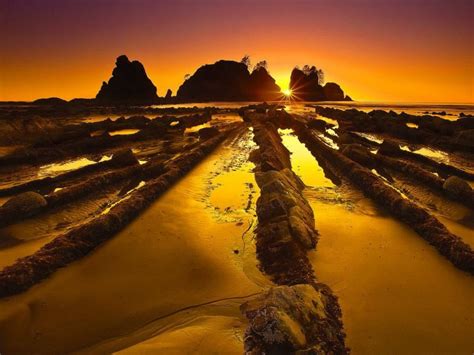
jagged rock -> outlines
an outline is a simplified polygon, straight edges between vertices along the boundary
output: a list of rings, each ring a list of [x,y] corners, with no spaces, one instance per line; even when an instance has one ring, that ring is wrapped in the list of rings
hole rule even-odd
[[[125,166],[129,165],[138,164],[138,161],[131,149],[123,149],[113,154],[112,159],[112,163],[117,166]]]
[[[461,197],[466,196],[469,194],[471,194],[472,190],[471,186],[464,180],[456,176],[449,176],[451,177],[447,178],[443,185],[443,189],[449,193],[456,197]]]
[[[28,191],[11,198],[0,208],[1,211],[7,214],[13,214],[22,215],[22,218],[28,217],[32,215],[47,205],[46,199],[41,195],[35,192]]]
[[[137,61],[130,62],[126,55],[120,55],[116,61],[116,66],[108,83],[103,82],[102,86],[96,97],[98,101],[121,103],[153,103],[158,99],[155,86],[148,77],[142,64]]]
[[[165,99],[170,99],[172,96],[172,91],[169,89],[168,89],[165,96]]]
[[[177,93],[177,97],[182,100],[195,101],[242,101],[275,100],[280,92],[280,88],[276,85],[274,80],[268,73],[265,68],[260,68],[250,74],[246,65],[238,62],[225,60],[221,60],[216,63],[202,66],[188,79],[180,86]]]
[[[344,336],[341,330],[338,308],[335,304],[335,299],[322,288],[321,290],[307,284],[299,284],[301,285],[272,287],[265,293],[241,306],[241,312],[249,319],[249,324],[245,334],[245,353],[250,354],[288,354],[300,351],[313,354],[343,354],[347,353],[344,343]]]
[[[345,98],[343,90],[342,90],[338,84],[330,82],[327,82],[323,88],[325,99],[325,100],[330,101],[343,101]]]

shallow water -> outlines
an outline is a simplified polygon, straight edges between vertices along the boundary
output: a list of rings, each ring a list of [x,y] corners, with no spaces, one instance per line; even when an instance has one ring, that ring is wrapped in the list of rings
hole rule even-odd
[[[110,155],[105,155],[97,161],[92,160],[88,158],[79,158],[72,160],[56,163],[41,166],[38,170],[37,174],[38,178],[42,178],[59,174],[74,170],[90,165],[110,160],[113,157]]]
[[[316,229],[321,233],[317,248],[310,256],[317,278],[330,286],[339,298],[343,314],[343,321],[347,334],[347,343],[354,354],[470,354],[473,348],[472,333],[474,326],[474,279],[469,275],[457,269],[411,229],[391,217],[357,192],[349,191],[350,186],[336,187],[327,179],[315,159],[310,160],[303,146],[291,136],[283,135],[284,143],[293,153],[291,157],[294,170],[309,187],[304,191],[315,213]]]
[[[81,223],[86,222],[97,215],[105,208],[109,205],[120,199],[118,195],[121,189],[129,183],[125,182],[114,187],[112,186],[95,193],[62,206],[53,209],[41,214],[18,222],[7,226],[0,229],[0,269],[6,266],[13,264],[18,258],[30,255],[55,238]]]
[[[120,129],[122,130],[111,131],[110,130],[109,135],[113,136],[120,135],[130,135],[135,134],[141,130],[138,129]]]
[[[248,132],[243,138],[237,138],[227,146],[221,147],[168,191],[120,233],[88,256],[57,272],[51,277],[23,294],[0,301],[0,342],[3,352],[67,352],[82,349],[83,353],[111,352],[137,344],[130,352],[164,350],[168,353],[179,352],[185,347],[187,351],[201,352],[220,344],[227,344],[226,349],[235,353],[243,351],[242,334],[244,325],[238,310],[245,297],[260,291],[268,283],[257,269],[251,229],[247,222],[254,218],[254,204],[248,209],[247,199],[243,199],[230,210],[222,211],[220,207],[228,204],[217,196],[226,196],[229,191],[246,196],[251,193],[249,184],[256,186],[249,166],[245,163],[251,144],[241,143],[252,138]],[[226,190],[210,189],[228,174],[234,174],[232,187],[227,185]],[[30,342],[18,342],[17,339],[35,339]],[[177,343],[187,337],[187,343]],[[213,341],[206,340],[211,333]]]

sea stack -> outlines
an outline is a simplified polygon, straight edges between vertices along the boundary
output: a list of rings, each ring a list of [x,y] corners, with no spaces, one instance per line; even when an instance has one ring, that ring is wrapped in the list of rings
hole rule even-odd
[[[350,96],[345,96],[343,91],[337,83],[328,82],[323,87],[319,72],[314,65],[310,69],[308,65],[302,70],[298,68],[294,68],[290,77],[290,88],[294,99],[304,101],[351,101]]]
[[[246,64],[240,62],[225,60],[221,60],[215,63],[202,66],[188,79],[178,89],[177,96],[180,100],[187,101],[254,101],[275,100],[281,95],[280,88],[264,67],[258,67],[250,73]]]
[[[148,77],[142,64],[138,61],[130,61],[126,55],[120,55],[116,61],[116,65],[108,82],[103,82],[102,86],[96,97],[97,101],[111,103],[127,103],[150,104],[155,102],[158,98],[156,93],[157,88]]]

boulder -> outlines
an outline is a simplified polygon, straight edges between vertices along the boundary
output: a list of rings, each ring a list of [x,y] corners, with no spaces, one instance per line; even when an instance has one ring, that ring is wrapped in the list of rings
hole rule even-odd
[[[138,164],[139,163],[136,157],[132,151],[131,149],[122,149],[113,154],[111,161],[113,165],[118,166],[125,166],[129,165]]]
[[[332,310],[337,308],[334,298],[328,295],[323,291],[308,284],[298,284],[300,285],[274,287],[252,300],[245,303],[241,306],[241,312],[245,315],[249,322],[245,335],[245,353],[250,354],[288,354],[302,351],[306,354],[343,354],[347,353],[338,312]]]
[[[199,130],[198,133],[200,140],[205,140],[213,137],[219,134],[219,130],[215,127],[206,127]]]
[[[472,189],[470,185],[464,180],[456,176],[450,176],[450,177],[446,179],[443,185],[443,189],[455,197],[461,197],[466,196],[472,193]]]
[[[130,62],[126,55],[120,55],[116,61],[116,66],[113,71],[112,76],[107,83],[103,82],[101,89],[96,96],[96,100],[103,102],[120,103],[129,103],[150,104],[155,102],[158,98],[156,91],[156,87],[148,77],[142,64],[137,61]]]
[[[0,208],[0,212],[1,211],[9,215],[15,214],[16,215],[22,215],[22,219],[28,217],[34,214],[40,210],[47,205],[46,199],[41,195],[35,192],[28,191],[11,198]]]

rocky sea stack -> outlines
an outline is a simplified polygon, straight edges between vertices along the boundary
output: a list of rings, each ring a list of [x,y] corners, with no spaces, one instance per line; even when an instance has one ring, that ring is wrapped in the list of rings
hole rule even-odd
[[[323,87],[322,82],[323,80],[322,75],[322,71],[318,70],[314,67],[305,66],[304,69],[294,68],[291,74],[290,81],[290,89],[295,99],[305,101],[352,101],[349,96],[345,96],[343,91],[338,84],[330,82],[326,83]]]
[[[201,66],[194,74],[181,85],[177,93],[177,96],[180,100],[187,101],[254,101],[275,100],[281,97],[280,87],[277,85],[264,66],[260,66],[256,68],[250,73],[246,64],[241,62],[221,60],[213,64]]]
[[[96,97],[98,101],[114,103],[138,103],[142,104],[153,103],[159,98],[156,93],[157,89],[150,79],[148,78],[143,65],[137,61],[130,61],[126,55],[120,55],[116,61],[116,66],[112,72],[112,76],[107,83],[103,82],[102,86]]]

